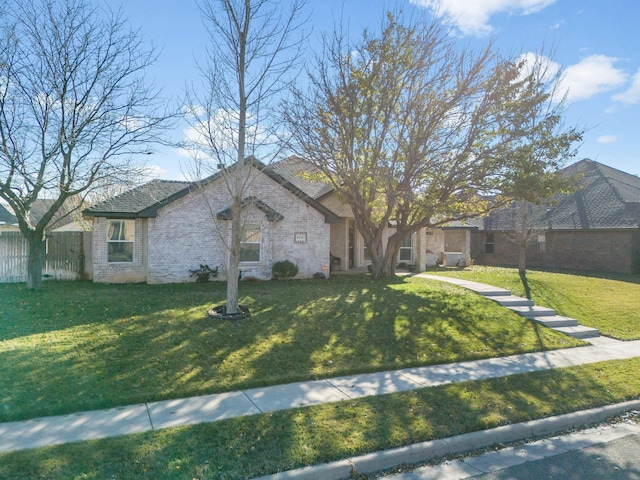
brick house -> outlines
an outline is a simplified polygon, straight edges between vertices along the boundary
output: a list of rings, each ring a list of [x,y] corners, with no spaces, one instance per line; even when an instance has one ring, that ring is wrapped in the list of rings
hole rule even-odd
[[[228,268],[228,251],[225,246],[230,240],[230,199],[223,174],[218,173],[198,183],[156,180],[84,210],[82,214],[93,222],[93,249],[92,262],[94,282],[136,282],[159,283],[185,282],[194,280],[189,271],[197,269],[202,263],[219,269],[219,278],[225,279]],[[337,216],[277,173],[252,158],[247,160],[250,170],[250,180],[247,184],[243,213],[243,236],[240,268],[244,277],[271,278],[271,267],[277,261],[290,260],[299,267],[299,278],[308,278],[317,272],[328,271],[330,259],[329,244],[330,224],[338,221]]]
[[[219,268],[219,279],[225,280],[228,267],[228,251],[224,245],[230,241],[230,201],[222,173],[218,173],[197,184],[191,182],[155,180],[84,210],[82,215],[93,223],[91,266],[93,281],[115,283],[133,282],[164,283],[194,281],[190,273],[202,264]],[[298,278],[311,278],[314,273],[365,268],[370,262],[361,235],[357,232],[351,208],[342,202],[328,186],[309,177],[310,165],[292,157],[266,166],[251,157],[251,180],[246,191],[244,214],[244,228],[240,267],[243,277],[270,278],[272,265],[279,260],[290,260],[299,267]],[[398,262],[416,266],[419,270],[438,261],[448,264],[466,264],[470,256],[470,227],[422,230],[406,240],[398,255]]]
[[[530,214],[533,219],[531,227],[536,235],[527,250],[527,266],[535,267],[620,272],[625,273],[640,272],[640,178],[586,158],[564,169],[563,174],[574,177],[578,182],[578,188],[574,193],[559,195],[540,205],[530,207]],[[473,234],[471,253],[476,263],[486,265],[516,265],[518,258],[517,246],[513,240],[513,232],[519,205],[514,204],[485,218],[476,220],[477,229]]]

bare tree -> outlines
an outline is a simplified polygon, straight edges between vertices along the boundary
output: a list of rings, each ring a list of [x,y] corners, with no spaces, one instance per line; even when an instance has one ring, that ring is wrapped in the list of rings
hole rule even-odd
[[[197,163],[190,175],[199,179],[208,174],[222,179],[230,202],[231,236],[229,242],[224,231],[218,230],[229,251],[227,274],[227,300],[226,311],[229,315],[238,313],[238,282],[243,224],[243,207],[247,204],[246,197],[252,178],[251,171],[258,163],[247,161],[247,157],[259,157],[264,164],[279,153],[280,125],[276,113],[276,105],[294,78],[293,68],[299,60],[303,37],[301,13],[303,8],[303,1],[293,0],[286,8],[277,0],[203,0],[199,5],[210,39],[206,64],[200,66],[203,79],[203,88],[197,92],[192,88],[188,95],[188,117],[191,123],[190,149]],[[211,220],[218,226],[214,211]]]
[[[139,32],[129,30],[118,13],[107,13],[91,8],[84,0],[15,0],[6,5],[0,21],[0,195],[15,211],[20,229],[29,243],[28,276],[27,286],[31,289],[40,288],[43,263],[43,240],[46,227],[69,198],[78,197],[77,205],[82,205],[82,198],[96,185],[125,182],[140,176],[143,168],[132,161],[132,155],[147,151],[151,142],[157,140],[156,131],[170,117],[161,111],[158,92],[144,84],[144,71],[155,59],[154,51],[146,48]],[[53,198],[54,202],[37,223],[31,223],[29,213],[35,201],[41,197]]]
[[[523,62],[498,56],[490,45],[476,53],[458,43],[442,24],[421,18],[407,19],[398,14],[387,14],[377,35],[365,31],[357,43],[350,43],[339,30],[325,42],[324,50],[309,73],[311,86],[308,91],[299,90],[284,110],[299,154],[317,166],[326,180],[352,208],[356,225],[371,255],[374,276],[393,274],[399,249],[404,238],[424,227],[431,227],[480,215],[505,204],[510,198],[506,193],[513,178],[506,174],[517,167],[511,154],[527,134],[524,118],[538,111],[546,98],[523,73]],[[396,228],[384,246],[384,233],[390,224]],[[534,164],[539,169],[547,164]]]

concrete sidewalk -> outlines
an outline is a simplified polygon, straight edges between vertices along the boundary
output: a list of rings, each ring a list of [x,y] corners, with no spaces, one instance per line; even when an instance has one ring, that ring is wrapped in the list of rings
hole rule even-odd
[[[435,386],[455,382],[484,379],[516,374],[640,356],[640,341],[622,342],[603,337],[590,338],[591,346],[442,365],[430,366],[296,383],[181,399],[145,403],[106,410],[82,412],[61,416],[40,418],[17,422],[0,423],[0,453],[51,445],[137,433],[170,427],[223,420],[229,418],[397,392]]]

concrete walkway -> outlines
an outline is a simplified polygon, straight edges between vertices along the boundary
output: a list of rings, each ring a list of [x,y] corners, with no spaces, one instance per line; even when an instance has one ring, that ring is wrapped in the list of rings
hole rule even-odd
[[[333,378],[181,399],[145,403],[106,410],[82,412],[68,415],[40,418],[17,422],[0,423],[0,452],[5,452],[78,441],[123,435],[170,427],[216,421],[234,417],[274,411],[436,386],[449,383],[484,379],[516,374],[640,356],[640,341],[622,342],[603,337],[590,339],[592,345],[581,347],[482,360]]]
[[[0,423],[0,453],[72,442],[131,434],[171,427],[216,421],[236,417],[274,411],[436,386],[449,383],[500,377],[510,375],[640,356],[640,341],[623,342],[603,337],[588,338],[589,346],[442,365],[430,366],[296,383],[181,399],[145,403],[106,410],[83,412],[60,416],[40,418],[17,422]],[[496,437],[483,432],[476,432],[486,439]],[[277,478],[292,478],[285,475]],[[640,404],[629,408],[640,408]],[[330,478],[312,476],[308,478]]]
[[[472,281],[462,279],[426,274],[418,274],[417,277],[449,283],[468,289],[480,295],[484,296],[517,313],[545,326],[575,338],[585,339],[599,336],[599,331],[595,328],[579,325],[577,319],[557,315],[555,310],[545,307],[537,306],[529,299],[512,295],[511,291]]]

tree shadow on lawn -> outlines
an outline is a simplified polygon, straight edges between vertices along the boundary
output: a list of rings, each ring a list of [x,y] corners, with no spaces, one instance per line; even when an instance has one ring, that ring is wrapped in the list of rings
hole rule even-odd
[[[166,308],[170,301],[134,319],[120,314],[85,329],[71,329],[67,337],[43,338],[36,343],[0,353],[3,372],[0,376],[0,422],[159,400],[222,392],[297,381],[498,356],[570,346],[566,337],[539,329],[530,322],[482,298],[460,291],[426,283],[411,284],[404,280],[370,281],[367,276],[331,282],[289,282],[284,296],[281,281],[241,285],[241,294],[253,313],[251,318],[239,321],[224,321],[207,318],[206,313],[212,302],[202,300],[204,291],[192,284],[196,294],[180,301],[180,315]],[[213,297],[210,289],[204,297]]]
[[[214,423],[169,429],[122,437],[0,455],[0,478],[46,478],[59,479],[86,477],[151,478],[175,479],[208,478],[227,479],[248,478],[412,444],[570,412],[617,402],[624,398],[635,398],[639,393],[635,376],[639,360],[603,363],[601,375],[594,375],[592,368],[577,367],[475,382],[465,382],[407,392],[237,418]],[[626,371],[627,381],[620,371]]]
[[[339,294],[309,301],[289,310],[274,305],[274,309],[290,316],[290,322],[269,324],[270,334],[282,339],[261,352],[254,352],[251,368],[255,373],[248,386],[254,386],[261,377],[270,378],[263,385],[278,383],[265,369],[282,373],[282,381],[302,380],[436,364],[560,348],[581,344],[542,327],[501,307],[494,303],[458,288],[429,282],[392,279],[370,282],[354,279],[351,284],[345,282]]]

